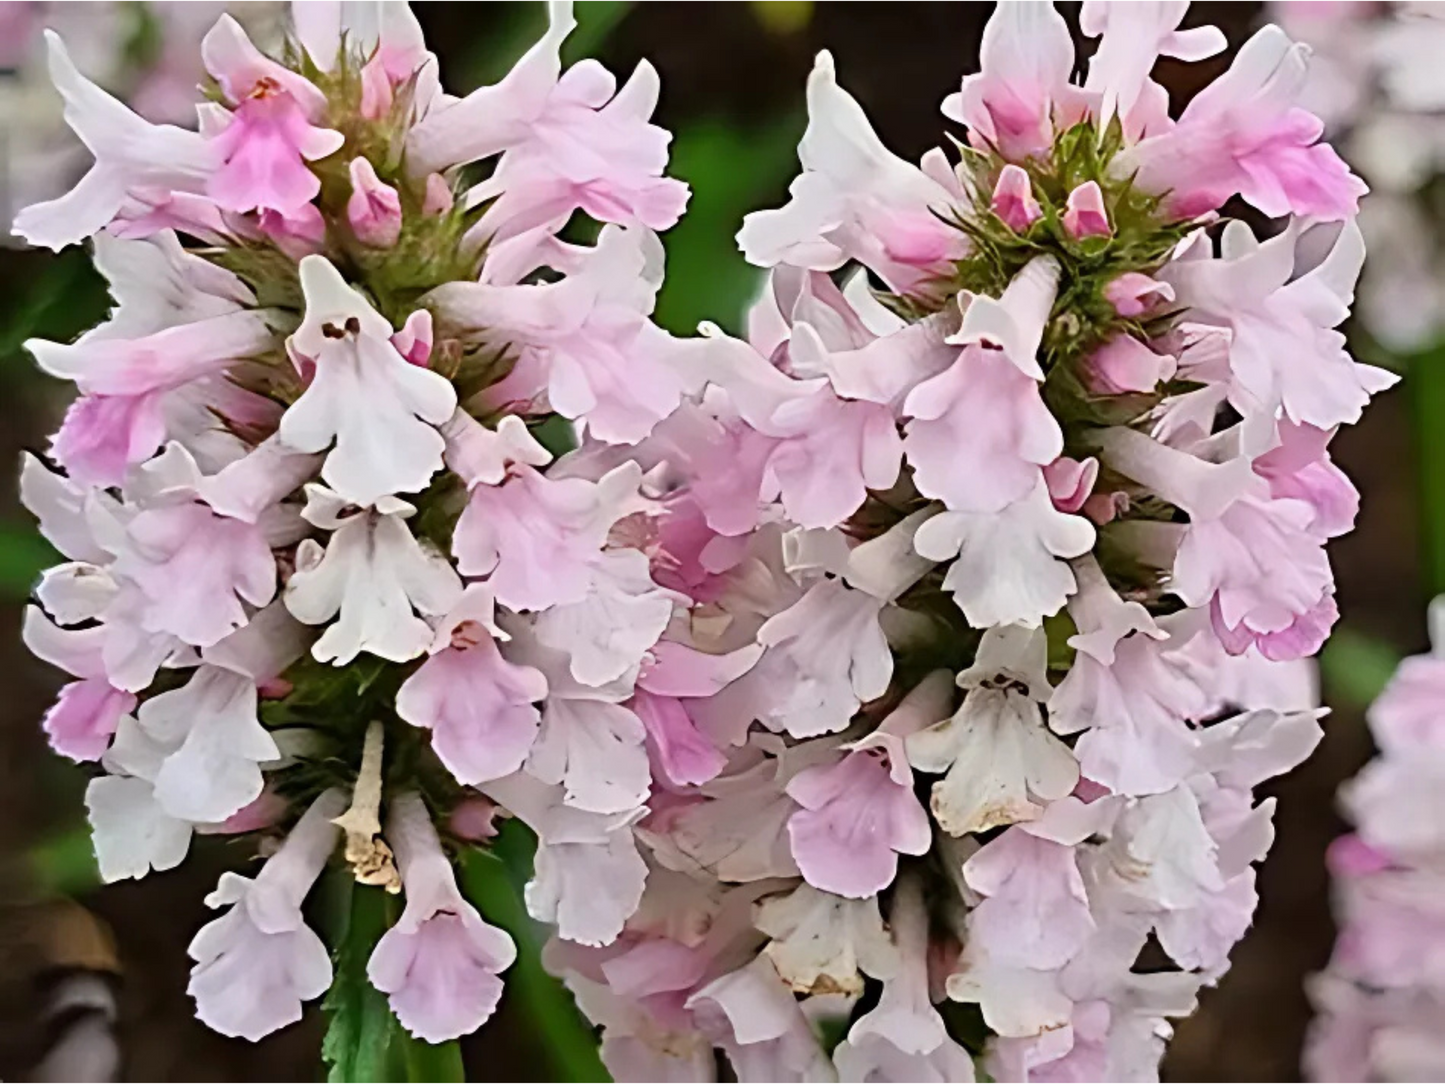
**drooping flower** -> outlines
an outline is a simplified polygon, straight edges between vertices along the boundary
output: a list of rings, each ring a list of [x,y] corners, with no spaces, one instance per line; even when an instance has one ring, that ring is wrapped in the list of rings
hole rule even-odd
[[[422,798],[413,792],[393,797],[387,835],[395,851],[407,897],[406,908],[397,923],[382,936],[367,964],[368,977],[378,990],[388,994],[393,1011],[410,1033],[428,1042],[439,1043],[477,1030],[494,1012],[503,990],[499,974],[515,960],[516,948],[508,934],[487,924],[472,905],[464,901]]]

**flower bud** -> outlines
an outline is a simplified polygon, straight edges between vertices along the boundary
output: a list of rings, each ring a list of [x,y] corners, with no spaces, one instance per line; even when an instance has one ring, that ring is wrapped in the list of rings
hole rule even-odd
[[[402,220],[400,199],[396,190],[380,181],[370,161],[362,156],[351,161],[350,170],[353,192],[347,203],[347,218],[356,236],[363,244],[379,248],[390,248],[398,241]]]
[[[1068,197],[1063,222],[1065,230],[1075,241],[1089,237],[1107,237],[1113,233],[1104,205],[1102,191],[1096,182],[1090,181],[1075,187]]]
[[[1038,202],[1032,194],[1030,178],[1025,170],[1015,164],[1008,164],[1002,169],[990,203],[991,210],[1008,226],[1016,232],[1023,233],[1043,215]]]

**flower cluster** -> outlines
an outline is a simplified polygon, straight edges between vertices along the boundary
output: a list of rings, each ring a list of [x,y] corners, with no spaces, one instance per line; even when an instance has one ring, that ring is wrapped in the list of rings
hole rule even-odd
[[[475,1029],[494,1009],[515,947],[460,895],[444,840],[457,841],[448,816],[480,799],[466,788],[523,775],[551,805],[543,843],[570,850],[640,817],[649,786],[644,726],[628,702],[647,651],[674,616],[676,594],[654,580],[641,528],[653,508],[627,450],[681,402],[680,345],[648,318],[661,276],[660,230],[681,215],[687,187],[664,176],[669,135],[649,122],[659,82],[645,63],[622,88],[596,61],[562,70],[558,50],[574,24],[569,3],[552,4],[549,31],[502,81],[457,100],[440,89],[436,63],[405,3],[301,3],[281,59],[263,54],[229,15],[206,34],[201,50],[212,81],[195,131],[147,122],[81,75],[58,36],[49,36],[50,70],[70,122],[96,160],[68,195],[24,210],[15,228],[33,244],[59,247],[88,238],[116,303],[108,321],[72,343],[28,342],[41,368],[80,389],[48,453],[63,473],[27,456],[21,494],[66,562],[44,574],[23,630],[33,652],[74,676],[44,720],[57,751],[100,766],[86,793],[100,870],[108,881],[177,866],[195,833],[290,829],[256,878],[227,874],[208,903],[228,909],[194,938],[191,987],[201,1019],[223,1032],[255,1039],[291,1021],[332,982],[330,956],[300,908],[339,844],[358,881],[405,891],[406,909],[369,958],[368,975],[412,1034],[437,1042]],[[617,464],[594,479],[564,470],[540,440],[552,418],[619,452]],[[602,225],[593,245],[565,242],[558,233],[580,211]],[[561,906],[589,910],[593,885],[560,884]]]
[[[1327,860],[1335,881],[1335,908],[1340,931],[1328,969],[1311,980],[1310,993],[1319,1013],[1307,1042],[1304,1063],[1310,1080],[1429,1080],[1445,1070],[1445,1048],[1440,1037],[1445,1018],[1445,962],[1441,955],[1445,922],[1440,890],[1445,863],[1445,816],[1438,787],[1445,778],[1445,741],[1441,734],[1442,706],[1445,702],[1445,598],[1439,598],[1430,609],[1432,653],[1405,659],[1367,715],[1379,754],[1340,792],[1344,811],[1357,828],[1332,844]]]
[[[406,908],[369,957],[368,975],[409,1031],[433,1042],[468,1032],[493,1012],[515,947],[459,894],[447,848],[486,839],[499,809],[538,838],[527,910],[557,931],[546,957],[602,1031],[602,1055],[617,1079],[715,1079],[721,1050],[738,1080],[972,1080],[976,1058],[994,1079],[1152,1079],[1170,1026],[1224,970],[1255,909],[1254,864],[1270,846],[1272,805],[1252,788],[1304,759],[1320,736],[1306,664],[1336,617],[1325,541],[1351,528],[1358,498],[1326,447],[1391,378],[1348,357],[1340,333],[1364,251],[1353,217],[1362,188],[1297,104],[1307,53],[1271,26],[1172,121],[1152,60],[1203,58],[1224,47],[1214,28],[1179,30],[1186,4],[1088,4],[1081,29],[1101,41],[1079,86],[1070,29],[1050,4],[1003,3],[986,28],[982,68],[943,104],[967,140],[912,167],[884,148],[822,54],[809,83],[810,119],[788,205],[747,219],[739,243],[772,277],[742,340],[710,327],[675,340],[648,319],[663,267],[656,234],[681,215],[687,189],[663,175],[668,135],[649,123],[658,81],[645,64],[621,90],[595,62],[559,68],[571,10],[554,3],[550,31],[499,84],[451,99],[404,4],[298,4],[294,41],[273,60],[223,18],[202,46],[214,84],[197,132],[146,124],[81,77],[54,40],[51,71],[97,163],[71,194],[21,214],[20,233],[54,247],[89,236],[118,304],[109,322],[72,344],[30,343],[41,366],[81,389],[49,453],[65,474],[28,460],[23,495],[68,563],[46,574],[25,628],[32,650],[76,676],[45,721],[57,750],[102,764],[87,796],[102,870],[112,879],[178,864],[194,831],[290,830],[256,878],[225,877],[210,902],[231,908],[192,943],[199,1015],[225,1032],[257,1037],[293,1019],[331,980],[330,960],[300,906],[338,846],[358,881],[406,891]],[[1220,212],[1235,195],[1285,223],[1266,241]],[[559,233],[580,212],[602,226],[591,246]],[[545,444],[561,428],[581,442],[564,456]]]
[[[1329,439],[1393,378],[1350,359],[1340,332],[1364,252],[1353,218],[1364,186],[1320,139],[1320,122],[1296,105],[1308,52],[1271,26],[1246,43],[1228,70],[1173,118],[1150,70],[1157,55],[1197,61],[1224,48],[1214,28],[1179,29],[1186,4],[1083,4],[1082,31],[1100,40],[1080,86],[1069,27],[1051,4],[1001,3],[984,32],[981,66],[942,107],[967,132],[956,161],[934,150],[916,168],[887,151],[823,53],[808,83],[809,122],[789,203],[747,219],[738,240],[748,259],[773,270],[744,342],[707,327],[691,381],[702,385],[636,449],[665,513],[654,521],[655,574],[693,601],[645,662],[632,705],[647,727],[653,782],[646,815],[633,829],[651,873],[619,938],[595,949],[562,907],[551,961],[604,1032],[603,1056],[617,1079],[712,1079],[716,1049],[745,1080],[973,1080],[975,1058],[994,1080],[1153,1080],[1170,1026],[1224,970],[1257,905],[1254,869],[1272,842],[1272,801],[1255,802],[1253,787],[1301,762],[1320,737],[1307,664],[1337,616],[1325,542],[1352,527],[1358,496],[1328,456]],[[635,855],[595,839],[592,883],[618,885]],[[1234,196],[1284,223],[1265,241],[1222,208]],[[585,444],[573,461],[600,473],[617,453]]]
[[[1438,116],[1445,105],[1445,80],[1437,60],[1445,43],[1445,13],[1434,3],[1269,4],[1269,12],[1290,34],[1314,50],[1303,102],[1320,116],[1350,162],[1368,178],[1373,190],[1358,219],[1370,246],[1389,250],[1391,259],[1371,262],[1360,285],[1358,315],[1372,337],[1391,350],[1406,352],[1430,347],[1445,329],[1439,318],[1445,299],[1445,227],[1439,206],[1438,182],[1445,165],[1445,131]]]

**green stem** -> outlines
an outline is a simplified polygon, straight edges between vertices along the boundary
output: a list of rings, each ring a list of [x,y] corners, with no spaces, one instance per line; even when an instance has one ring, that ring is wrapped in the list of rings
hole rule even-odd
[[[466,1080],[465,1072],[459,1043],[455,1040],[440,1044],[432,1044],[407,1037],[405,1053],[407,1080],[413,1082],[461,1082]]]
[[[463,858],[462,879],[465,893],[489,921],[508,931],[517,943],[517,960],[505,976],[509,996],[516,998],[528,1018],[543,1036],[543,1045],[551,1064],[551,1079],[558,1081],[606,1081],[610,1079],[600,1060],[596,1035],[581,1017],[566,987],[542,968],[539,929],[527,914],[520,893],[522,883],[530,876],[536,840],[521,823],[510,821],[504,824],[491,852],[472,851]]]

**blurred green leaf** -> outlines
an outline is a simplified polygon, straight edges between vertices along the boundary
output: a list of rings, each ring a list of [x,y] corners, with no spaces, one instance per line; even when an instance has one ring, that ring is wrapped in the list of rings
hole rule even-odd
[[[33,846],[29,853],[31,872],[37,889],[42,896],[79,896],[101,884],[94,854],[89,825],[83,821],[68,829],[48,838]]]
[[[92,326],[103,316],[107,303],[105,282],[91,265],[89,251],[73,247],[45,262],[43,271],[32,279],[30,289],[23,294],[16,305],[0,319],[0,359],[8,359],[19,353],[25,340],[39,336],[65,341]],[[32,366],[25,372],[35,372]]]
[[[9,524],[0,524],[0,594],[7,598],[18,599],[27,597],[44,569],[60,562],[62,558],[33,528]]]
[[[542,1035],[541,1045],[548,1055],[550,1079],[558,1081],[604,1081],[611,1080],[599,1058],[597,1037],[578,1011],[568,990],[543,968],[539,952],[546,933],[526,914],[522,894],[524,883],[530,878],[536,849],[535,839],[527,828],[513,819],[503,823],[490,851],[470,850],[463,857],[462,880],[465,894],[488,921],[507,931],[517,944],[517,959],[505,976],[507,995],[519,1001],[527,1019]]]
[[[1327,702],[1362,708],[1368,705],[1379,695],[1399,664],[1400,653],[1388,644],[1345,624],[1336,629],[1321,654],[1319,662]]]
[[[740,333],[746,308],[759,289],[765,273],[745,262],[734,240],[743,216],[783,192],[787,180],[796,170],[796,147],[805,123],[801,115],[790,115],[760,127],[738,128],[716,118],[696,121],[678,131],[668,173],[689,182],[694,191],[684,218],[663,237],[668,256],[667,276],[658,299],[655,317],[660,325],[677,334],[692,334],[701,320],[710,319],[732,333]]]
[[[1416,460],[1418,464],[1420,485],[1420,511],[1424,534],[1427,586],[1431,595],[1445,592],[1445,343],[1434,349],[1414,356],[1408,360],[1404,385],[1411,400],[1415,422]]]
[[[349,870],[337,869],[328,879],[326,894],[330,898],[333,923],[340,928],[333,931],[334,978],[322,1006],[330,1019],[322,1047],[322,1057],[329,1067],[328,1080],[332,1082],[388,1081],[396,1078],[391,1066],[392,1042],[402,1036],[385,996],[373,988],[366,975],[366,964],[375,945],[388,926],[388,902],[382,888],[355,885]],[[430,1079],[463,1079],[459,1076]]]
[[[764,29],[773,34],[786,35],[799,33],[809,25],[814,12],[813,0],[749,0],[749,6],[755,18]]]

